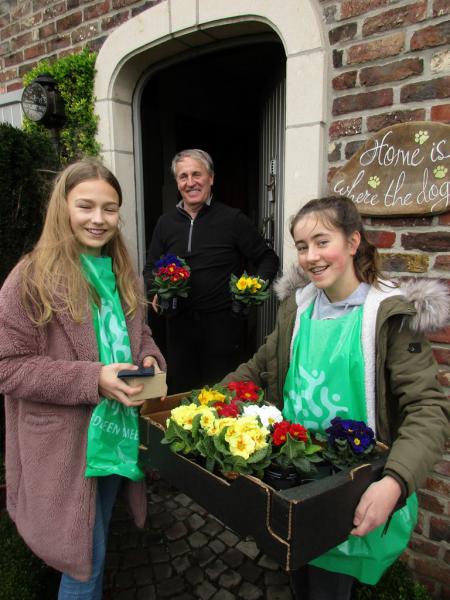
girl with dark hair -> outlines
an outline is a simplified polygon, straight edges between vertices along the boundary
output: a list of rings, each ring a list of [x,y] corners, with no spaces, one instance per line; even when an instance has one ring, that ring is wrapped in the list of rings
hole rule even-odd
[[[142,390],[142,386],[131,387],[116,376],[123,369],[137,369],[137,364],[165,370],[165,362],[144,320],[145,304],[140,285],[119,229],[122,194],[116,177],[98,161],[86,159],[69,166],[57,178],[49,203],[41,236],[35,247],[11,272],[0,291],[0,391],[5,394],[7,510],[28,546],[49,565],[63,573],[58,596],[59,600],[77,599],[100,600],[102,596],[102,579],[110,516],[119,488],[123,488],[137,526],[144,526],[147,503],[143,475],[137,464],[137,442],[126,457],[122,456],[111,466],[109,454],[98,457],[90,442],[91,418],[102,405],[137,419],[136,409],[143,403],[132,398]],[[100,436],[111,426],[103,419]]]
[[[355,553],[353,539],[369,540],[370,532],[380,536],[386,522],[392,516],[389,534],[398,513],[394,509],[406,503],[404,510],[410,529],[403,535],[402,548],[406,546],[418,512],[415,493],[442,452],[448,435],[449,404],[437,381],[437,368],[423,331],[437,330],[445,326],[448,319],[448,292],[444,286],[424,279],[402,287],[381,278],[378,251],[368,240],[359,213],[351,200],[343,197],[326,197],[308,202],[292,219],[290,231],[297,251],[299,267],[274,284],[281,302],[275,329],[252,359],[227,376],[224,381],[251,380],[265,387],[268,400],[279,404],[286,419],[301,423],[310,430],[323,433],[335,416],[364,421],[376,432],[376,438],[390,447],[382,478],[369,486],[361,498],[354,514],[354,527],[348,540],[294,573],[292,579],[296,597],[303,600],[346,600],[350,598],[354,576],[366,583],[375,583],[383,572],[366,576],[365,559]],[[306,286],[303,275],[310,281]]]

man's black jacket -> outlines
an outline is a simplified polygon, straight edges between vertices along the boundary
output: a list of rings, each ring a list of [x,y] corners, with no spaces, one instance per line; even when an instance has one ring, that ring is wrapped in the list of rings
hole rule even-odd
[[[247,216],[240,210],[213,200],[209,205],[205,204],[194,220],[179,204],[174,210],[161,216],[155,227],[147,257],[147,262],[144,273],[148,288],[151,283],[151,273],[155,261],[167,254],[174,254],[186,260],[191,270],[191,288],[188,299],[183,303],[187,309],[203,312],[217,311],[230,305],[231,299],[229,284],[231,274],[241,275],[244,268],[251,269],[249,274],[272,280],[276,275],[279,263],[279,259],[273,250],[269,248]]]

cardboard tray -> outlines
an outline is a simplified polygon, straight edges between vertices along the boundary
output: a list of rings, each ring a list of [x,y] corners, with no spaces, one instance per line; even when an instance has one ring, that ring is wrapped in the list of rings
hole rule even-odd
[[[355,509],[363,492],[374,481],[380,478],[385,460],[380,459],[373,463],[342,471],[334,475],[283,491],[278,491],[253,476],[240,475],[232,482],[212,473],[183,456],[173,453],[167,445],[162,445],[166,420],[170,412],[186,394],[178,394],[162,400],[158,399],[147,400],[141,410],[140,427],[141,453],[140,457],[143,469],[158,469],[165,480],[186,494],[229,527],[242,536],[252,536],[260,549],[288,570],[296,569],[345,540],[353,527],[352,522]]]

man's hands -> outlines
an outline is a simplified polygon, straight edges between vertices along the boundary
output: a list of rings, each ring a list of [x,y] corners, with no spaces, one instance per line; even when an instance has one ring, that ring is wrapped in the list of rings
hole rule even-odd
[[[117,377],[118,373],[122,370],[137,370],[138,366],[127,363],[112,363],[101,368],[98,385],[99,396],[115,400],[127,406],[132,406],[134,407],[141,406],[145,400],[133,401],[133,395],[137,394],[142,391],[144,385],[131,386],[126,383]],[[154,367],[156,372],[160,372],[159,366],[156,360],[153,356],[148,356],[143,359],[143,367]]]
[[[159,312],[158,296],[159,295],[155,294],[150,304],[151,305],[154,312],[157,313]]]
[[[354,522],[355,527],[350,533],[356,536],[363,536],[382,524],[385,523],[393,511],[402,492],[400,484],[391,476],[385,475],[381,480],[371,484],[363,494],[355,511]]]

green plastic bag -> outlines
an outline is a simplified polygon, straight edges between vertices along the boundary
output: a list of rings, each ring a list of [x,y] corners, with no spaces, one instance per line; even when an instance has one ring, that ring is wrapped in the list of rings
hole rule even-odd
[[[145,476],[138,465],[139,431],[139,418],[137,408],[125,406],[115,400],[103,398],[93,411],[88,431],[85,477],[91,477],[113,475],[120,475],[136,481],[141,479]],[[114,362],[132,363],[130,344],[126,323],[117,288],[110,257],[95,257],[88,255],[81,255],[81,259],[84,275],[97,292],[101,301],[100,308],[92,302],[91,309],[98,346],[100,361],[104,364],[110,364]]]
[[[141,479],[145,476],[137,464],[139,441],[139,434],[137,409],[133,407],[127,407],[115,401],[104,398],[95,409],[91,418],[88,434],[86,477],[102,476],[114,474],[123,476],[136,481]]]
[[[375,585],[389,566],[400,556],[407,546],[411,535],[417,521],[418,505],[417,495],[413,493],[407,500],[405,506],[393,514],[386,533],[382,534],[385,529],[385,523],[365,536],[359,537],[350,535],[346,541],[333,548],[308,564],[330,571],[353,576],[361,582],[366,584]]]

